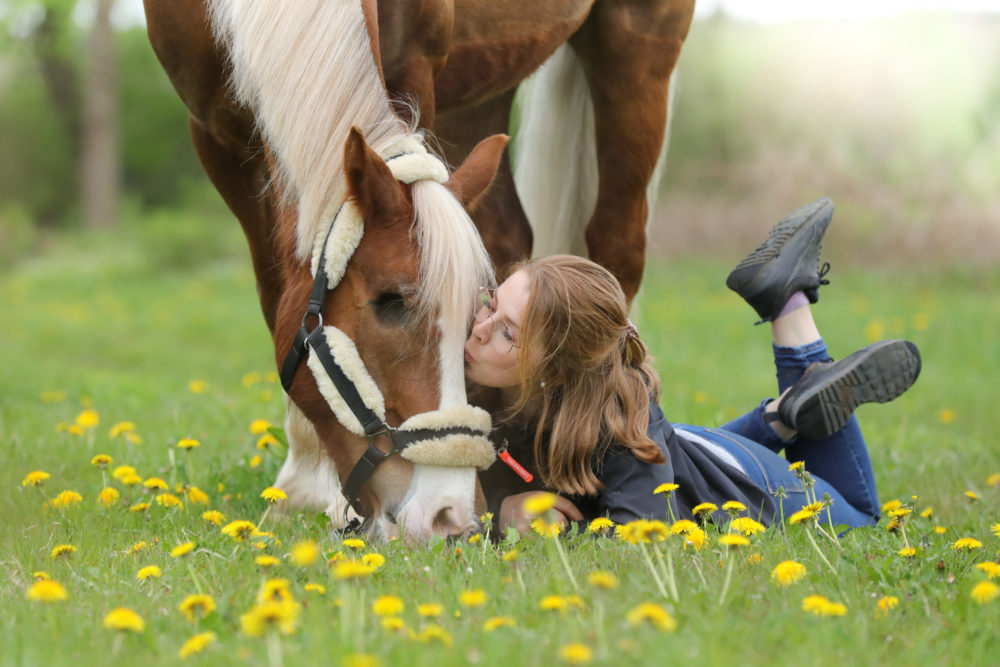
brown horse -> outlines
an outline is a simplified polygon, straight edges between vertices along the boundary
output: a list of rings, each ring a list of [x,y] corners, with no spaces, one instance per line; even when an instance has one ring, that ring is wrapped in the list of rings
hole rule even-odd
[[[463,376],[463,345],[476,289],[493,280],[491,262],[465,209],[490,183],[506,141],[503,136],[485,140],[453,175],[424,147],[423,138],[395,114],[378,69],[361,5],[353,2],[288,3],[146,1],[149,35],[160,60],[189,109],[191,134],[206,171],[243,226],[251,250],[263,312],[271,332],[286,394],[289,455],[276,483],[295,505],[325,507],[339,521],[346,499],[358,513],[376,517],[375,528],[391,535],[402,526],[407,537],[465,533],[475,527],[475,469],[492,463],[488,414],[467,404]],[[338,473],[347,497],[339,497]],[[402,456],[385,456],[385,450],[402,451]]]
[[[455,312],[474,280],[446,265],[432,268],[436,254],[407,242],[417,189],[426,191],[432,181],[422,179],[410,189],[397,183],[382,163],[392,142],[379,132],[392,125],[388,96],[412,102],[394,109],[412,122],[436,128],[448,160],[464,164],[446,184],[460,201],[474,210],[477,225],[497,266],[530,252],[532,237],[504,157],[496,184],[483,195],[500,159],[502,138],[480,143],[487,134],[506,131],[517,85],[566,42],[557,67],[545,66],[533,90],[548,93],[555,77],[577,95],[571,109],[583,112],[584,120],[574,120],[524,99],[520,135],[552,139],[542,156],[558,162],[520,185],[528,208],[554,220],[531,190],[551,191],[547,174],[559,172],[569,181],[570,216],[586,223],[590,255],[616,271],[631,298],[641,278],[645,249],[646,190],[665,139],[670,77],[691,19],[693,0],[508,2],[442,0],[419,3],[370,0],[282,4],[280,10],[226,0],[145,0],[149,35],[157,55],[188,108],[192,140],[207,172],[243,227],[251,251],[263,313],[274,338],[279,365],[296,337],[318,261],[319,241],[340,201],[347,197],[361,209],[365,232],[321,314],[347,333],[375,386],[385,392],[386,421],[398,425],[409,417],[464,404],[465,396],[453,379],[461,369],[461,353],[452,340],[465,330],[443,316],[437,329],[428,316],[445,291]],[[297,505],[325,507],[338,519],[345,502],[337,492],[362,452],[370,454],[354,422],[352,431],[322,390],[323,374],[298,372],[288,393],[286,427],[292,447],[277,482]],[[461,532],[471,525],[472,468],[448,471],[436,466],[412,466],[395,456],[378,469],[360,501],[391,532],[393,520],[405,521],[409,534]],[[418,232],[428,245],[465,246],[473,256],[478,245],[459,224],[458,231]],[[531,138],[518,149],[522,175],[543,162],[530,152],[541,141]],[[592,188],[567,168],[583,162],[577,155],[596,157]],[[535,129],[533,119],[553,121],[566,135]],[[427,485],[445,488],[445,501],[428,502]],[[358,122],[370,103],[380,107],[377,122]],[[343,70],[364,70],[367,86],[345,79]],[[350,31],[329,15],[351,14]],[[357,123],[371,148],[345,128]],[[446,287],[427,277],[457,279]],[[578,192],[597,194],[589,204]],[[588,114],[595,131],[583,129]]]

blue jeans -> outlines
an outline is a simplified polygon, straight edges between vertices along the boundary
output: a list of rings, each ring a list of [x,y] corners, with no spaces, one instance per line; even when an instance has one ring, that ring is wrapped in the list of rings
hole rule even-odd
[[[803,461],[806,469],[816,479],[815,494],[820,501],[827,493],[834,500],[830,510],[834,526],[844,524],[853,527],[872,525],[878,522],[880,509],[873,469],[866,444],[856,418],[853,414],[841,430],[823,439],[808,439],[803,436],[784,441],[762,420],[766,399],[754,410],[719,428],[675,425],[676,430],[693,435],[695,440],[703,438],[726,453],[722,458],[734,461],[752,481],[773,496],[781,509],[779,515],[786,517],[808,503],[802,483],[794,473],[788,470],[789,462]],[[830,360],[824,341],[820,339],[800,347],[773,346],[779,393],[796,382],[811,363]],[[778,487],[783,487],[788,496],[783,500],[777,497]],[[777,454],[785,449],[785,459]]]

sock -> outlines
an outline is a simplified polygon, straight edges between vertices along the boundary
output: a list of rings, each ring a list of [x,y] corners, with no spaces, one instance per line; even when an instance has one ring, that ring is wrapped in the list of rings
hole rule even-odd
[[[796,291],[789,299],[777,317],[779,318],[787,314],[792,311],[802,307],[808,305],[809,301],[803,291]]]

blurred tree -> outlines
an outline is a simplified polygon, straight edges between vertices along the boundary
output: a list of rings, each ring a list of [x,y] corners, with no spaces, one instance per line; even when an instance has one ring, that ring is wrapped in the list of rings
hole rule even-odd
[[[118,127],[119,99],[117,84],[117,70],[114,47],[115,34],[111,24],[111,12],[116,0],[98,0],[88,41],[86,65],[87,69],[82,91],[83,111],[81,132],[80,177],[80,192],[85,224],[90,227],[110,226],[116,223],[120,188],[120,152]]]

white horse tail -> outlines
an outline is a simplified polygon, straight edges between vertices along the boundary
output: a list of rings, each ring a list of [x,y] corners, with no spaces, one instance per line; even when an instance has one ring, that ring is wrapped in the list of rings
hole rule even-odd
[[[518,93],[519,122],[514,139],[514,176],[516,188],[534,235],[533,256],[567,253],[588,256],[583,233],[596,205],[598,178],[593,107],[587,82],[581,64],[571,48],[564,43],[534,74],[522,83]]]

